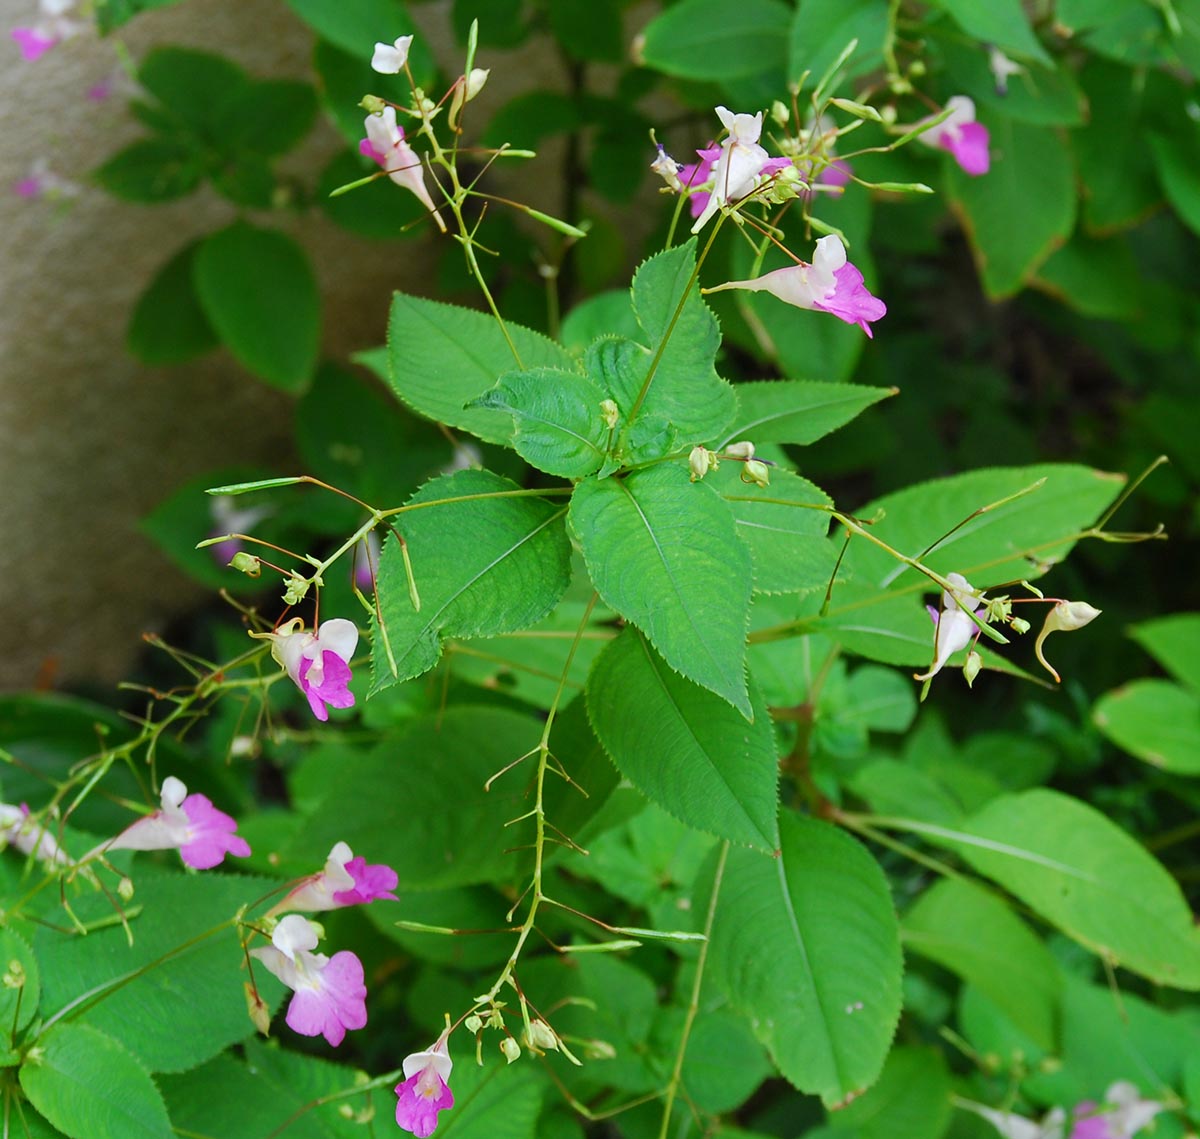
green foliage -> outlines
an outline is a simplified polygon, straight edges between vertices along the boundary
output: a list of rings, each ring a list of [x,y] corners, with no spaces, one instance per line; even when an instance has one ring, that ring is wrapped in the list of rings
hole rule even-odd
[[[788,70],[789,82],[798,83],[807,75],[806,86],[815,85],[854,40],[858,45],[845,62],[852,74],[869,71],[879,63],[888,26],[888,0],[806,0],[798,8],[791,25]]]
[[[899,1046],[889,1056],[878,1082],[863,1095],[855,1099],[832,1117],[831,1136],[851,1135],[856,1139],[888,1139],[901,1134],[912,1139],[938,1139],[947,1132],[951,1113],[951,1089],[950,1074],[940,1053],[926,1049]]]
[[[170,259],[156,275],[140,298],[132,314],[127,335],[128,348],[143,362],[152,365],[164,365],[184,362],[217,347],[219,340],[197,297],[194,282],[194,262],[199,243],[193,242],[184,247]]]
[[[783,69],[791,13],[780,0],[746,0],[733,10],[718,0],[682,0],[658,16],[646,29],[641,55],[645,63],[666,73],[687,78],[708,80],[734,79],[751,75],[770,68]]]

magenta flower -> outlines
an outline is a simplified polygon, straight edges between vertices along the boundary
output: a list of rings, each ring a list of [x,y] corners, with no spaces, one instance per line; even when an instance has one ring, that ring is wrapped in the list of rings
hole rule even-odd
[[[425,183],[423,163],[406,141],[403,129],[397,124],[395,107],[386,105],[381,113],[368,115],[364,122],[367,137],[359,142],[360,153],[374,161],[385,170],[392,181],[413,193],[430,212],[442,232],[446,232],[445,224],[436,209]]]
[[[208,798],[201,794],[188,795],[186,786],[177,777],[169,776],[163,782],[159,810],[135,822],[113,839],[101,845],[97,851],[178,849],[185,864],[196,869],[209,869],[220,864],[227,853],[246,858],[252,852],[245,840],[236,834],[237,824],[232,817],[216,809]]]
[[[972,595],[972,587],[961,574],[951,573],[946,577],[955,590],[943,590],[941,610],[927,606],[930,616],[934,623],[934,663],[925,674],[917,675],[914,679],[925,681],[931,680],[946,664],[953,655],[966,647],[979,633],[977,626],[968,614],[977,612],[983,601]]]
[[[769,272],[755,279],[729,282],[703,290],[707,293],[729,289],[742,289],[768,292],[785,302],[800,308],[827,312],[848,323],[857,324],[870,338],[873,334],[868,324],[886,315],[886,305],[865,288],[861,272],[847,260],[844,245],[836,235],[829,235],[817,241],[812,265],[802,263]]]
[[[312,923],[297,913],[279,920],[272,935],[272,945],[251,950],[250,955],[263,963],[267,969],[294,992],[285,1017],[287,1025],[301,1035],[312,1036],[322,1035],[331,1046],[340,1045],[348,1029],[360,1029],[367,1023],[366,991],[362,963],[353,952],[341,951],[330,957],[312,952],[318,944],[318,934]]]
[[[950,112],[947,118],[917,135],[915,139],[929,146],[949,152],[964,171],[971,176],[980,176],[986,174],[990,168],[989,143],[989,134],[986,127],[975,119],[975,105],[972,99],[964,95],[956,95],[947,100],[946,107]]]
[[[11,30],[11,38],[17,43],[23,59],[30,62],[35,61],[59,43],[59,39],[45,34],[37,28],[18,27]]]
[[[51,171],[46,157],[38,157],[33,162],[26,177],[13,184],[12,189],[18,196],[30,199],[56,200],[73,198],[80,195],[82,187],[78,184]]]
[[[300,881],[296,886],[273,910],[314,912],[325,911],[380,900],[398,900],[394,891],[398,883],[398,876],[394,870],[383,864],[368,864],[363,856],[354,857],[351,849],[345,842],[338,842],[332,849],[322,871]]]
[[[68,18],[67,14],[75,7],[76,0],[39,0],[40,18],[33,26],[12,28],[11,36],[18,46],[24,59],[28,61],[35,61],[61,42],[83,30],[85,24]]]
[[[347,708],[354,705],[355,699],[347,686],[351,678],[350,663],[357,645],[359,631],[351,621],[337,618],[324,622],[316,633],[304,632],[300,617],[283,626],[280,632],[265,635],[272,641],[272,654],[307,698],[314,715],[323,722],[328,720],[328,707]]]
[[[403,1062],[403,1071],[406,1079],[394,1088],[397,1095],[396,1120],[400,1127],[421,1139],[426,1139],[436,1130],[438,1113],[454,1106],[454,1098],[448,1086],[453,1064],[448,1053],[446,1038],[444,1033],[428,1050],[408,1055]]]
[[[0,849],[10,844],[24,855],[30,855],[46,863],[68,865],[72,861],[46,827],[32,818],[28,806],[23,803],[18,807],[0,802]]]

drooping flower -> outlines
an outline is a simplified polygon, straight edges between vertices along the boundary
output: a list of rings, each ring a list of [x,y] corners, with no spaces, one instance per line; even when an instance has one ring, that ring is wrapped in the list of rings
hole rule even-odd
[[[1047,614],[1042,628],[1035,643],[1035,654],[1040,663],[1053,675],[1056,683],[1062,682],[1059,674],[1045,658],[1043,654],[1043,642],[1053,632],[1078,630],[1093,621],[1102,612],[1086,602],[1059,600]]]
[[[424,168],[419,157],[406,142],[403,129],[397,124],[395,107],[388,105],[380,113],[368,115],[364,122],[366,137],[359,144],[360,153],[370,158],[383,168],[393,182],[411,191],[431,213],[442,232],[446,231],[445,223],[436,209],[424,181]]]
[[[383,899],[398,900],[394,892],[399,878],[394,870],[383,864],[368,864],[363,856],[355,857],[350,847],[344,842],[338,842],[332,849],[322,871],[302,880],[272,911],[320,912]]]
[[[72,861],[59,845],[56,839],[44,825],[33,819],[27,805],[23,803],[19,806],[0,803],[0,847],[11,845],[27,856],[32,855],[45,863],[69,865]]]
[[[951,113],[942,121],[916,135],[916,140],[929,146],[949,152],[964,172],[971,176],[985,175],[990,168],[989,133],[984,125],[977,122],[974,101],[966,95],[956,95],[947,100],[946,108]],[[931,116],[924,121],[930,121],[939,116]]]
[[[750,280],[728,282],[702,291],[712,292],[735,288],[768,292],[785,302],[801,308],[827,312],[848,323],[857,324],[870,338],[873,334],[868,324],[886,315],[886,305],[865,288],[861,272],[847,260],[845,248],[837,235],[829,235],[817,241],[812,264],[800,263],[770,272]]]
[[[691,231],[697,234],[719,208],[744,198],[756,187],[759,178],[767,176],[791,163],[787,158],[772,159],[758,141],[761,134],[763,115],[761,111],[754,115],[734,114],[722,105],[715,109],[728,134],[717,149],[717,154],[710,168],[711,188]],[[704,173],[702,165],[691,180],[686,176],[687,166],[679,173],[684,185],[700,185],[699,174]],[[706,152],[698,151],[703,161],[707,161]]]
[[[97,851],[178,849],[185,864],[196,869],[209,869],[221,863],[227,853],[246,858],[252,852],[245,840],[236,834],[237,824],[232,817],[216,809],[208,798],[201,794],[188,794],[186,786],[177,777],[169,776],[163,781],[159,810],[136,821],[113,839],[101,845]]]
[[[397,74],[406,66],[413,35],[397,37],[393,45],[377,42],[371,62],[372,70],[382,74]]]
[[[305,1036],[322,1035],[331,1046],[339,1046],[348,1029],[360,1029],[367,1023],[366,992],[362,962],[351,951],[340,951],[331,957],[313,952],[319,941],[316,928],[300,914],[290,914],[279,921],[272,934],[272,945],[251,950],[250,954],[294,992],[285,1017],[288,1027]]]
[[[349,663],[357,647],[358,631],[353,622],[342,618],[335,618],[322,623],[316,632],[305,632],[301,618],[294,618],[275,633],[260,635],[272,640],[272,655],[307,698],[314,715],[323,722],[328,720],[328,707],[347,708],[354,705],[356,699],[347,687],[352,675]]]
[[[436,1129],[438,1112],[454,1107],[454,1098],[448,1086],[452,1068],[445,1033],[429,1049],[407,1056],[403,1062],[404,1081],[394,1088],[398,1098],[396,1113],[397,1125],[421,1139],[426,1139]]]
[[[972,596],[972,587],[961,574],[951,573],[946,578],[955,589],[943,591],[941,611],[932,606],[927,607],[935,626],[934,647],[935,658],[932,666],[925,674],[915,675],[914,680],[930,681],[946,664],[953,655],[967,646],[978,633],[978,627],[968,614],[977,612],[983,602]]]
[[[18,46],[24,59],[28,61],[35,61],[62,41],[75,35],[87,27],[84,23],[68,18],[67,14],[75,6],[76,0],[39,0],[40,18],[35,25],[12,28],[11,36]]]

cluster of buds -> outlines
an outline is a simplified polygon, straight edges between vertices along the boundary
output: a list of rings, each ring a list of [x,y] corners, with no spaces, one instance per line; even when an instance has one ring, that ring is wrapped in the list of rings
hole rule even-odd
[[[1004,623],[1016,633],[1029,632],[1030,623],[1012,614],[1012,600],[1006,596],[989,598],[972,586],[960,573],[950,573],[946,579],[949,588],[943,590],[940,607],[929,605],[927,609],[934,624],[934,661],[925,673],[915,675],[914,679],[925,682],[926,687],[955,654],[971,646],[962,669],[968,685],[972,685],[983,665],[982,657],[974,648],[985,626],[994,623]],[[1052,632],[1080,630],[1102,612],[1086,602],[1044,598],[1030,585],[1030,590],[1038,595],[1035,600],[1052,604],[1035,644],[1035,653],[1039,662],[1060,682],[1060,675],[1043,656],[1043,642]]]
[[[743,464],[742,481],[766,488],[769,484],[769,463],[755,458],[755,445],[748,441],[741,441],[726,446],[723,451],[715,452],[701,446],[694,447],[689,454],[688,461],[691,481],[694,482],[704,478],[707,473],[718,468],[721,460],[733,460]]]

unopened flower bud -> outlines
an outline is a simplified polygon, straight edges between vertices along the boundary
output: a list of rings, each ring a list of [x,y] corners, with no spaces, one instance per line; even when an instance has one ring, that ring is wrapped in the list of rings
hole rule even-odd
[[[261,560],[257,557],[242,551],[235,553],[228,566],[253,578],[258,578],[261,574]]]
[[[895,123],[897,119],[897,110],[894,104],[888,104],[879,109],[882,121],[887,125],[891,125]]]
[[[1013,618],[1009,623],[1012,630],[1019,634],[1023,634],[1029,631],[1031,627],[1029,622],[1021,618]]]
[[[688,461],[691,481],[694,482],[704,478],[713,465],[711,452],[702,446],[695,446],[690,453]]]
[[[790,110],[781,100],[775,100],[772,104],[770,111],[770,116],[773,121],[781,127],[786,125],[790,118]]]
[[[123,902],[128,902],[133,898],[135,891],[135,887],[133,881],[127,876],[123,876],[118,884],[117,891],[119,897]]]
[[[607,399],[601,402],[600,407],[601,416],[606,426],[611,430],[615,429],[619,420],[620,414],[619,408],[615,401]]]
[[[530,1022],[527,1035],[527,1041],[531,1049],[539,1051],[556,1051],[560,1047],[557,1035],[545,1021],[537,1019]]]
[[[763,488],[769,486],[769,469],[766,464],[758,460],[750,459],[744,465],[743,480],[751,482]]]
[[[486,83],[490,73],[490,69],[473,68],[469,74],[463,77],[456,83],[448,116],[448,124],[453,129],[457,129],[460,114],[463,107],[480,93]]]
[[[299,604],[307,594],[310,583],[297,572],[293,571],[286,586],[283,597],[286,604],[292,606]]]
[[[473,1035],[478,1033],[482,1029],[483,1025],[482,1018],[475,1014],[472,1014],[464,1020],[464,1029]]]
[[[657,144],[658,155],[650,167],[653,172],[663,179],[669,188],[678,193],[685,189],[678,176],[681,165],[668,154],[662,144]]]
[[[503,1016],[498,1008],[493,1008],[489,1014],[485,1023],[487,1028],[492,1029],[503,1030],[505,1026]]]
[[[738,459],[753,459],[755,452],[755,448],[753,443],[748,441],[740,441],[724,447],[724,454],[730,457]]]
[[[24,987],[26,980],[26,975],[21,960],[13,959],[8,963],[8,967],[0,981],[4,987],[11,989],[18,989]]]
[[[1047,616],[1035,644],[1035,653],[1039,662],[1054,676],[1056,683],[1061,681],[1059,674],[1046,660],[1042,651],[1042,645],[1047,636],[1056,631],[1073,631],[1083,627],[1100,615],[1101,611],[1085,602],[1063,600],[1056,603]]]
[[[360,99],[358,106],[369,114],[381,114],[387,105],[385,100],[375,95],[369,94]]]
[[[909,68],[909,76],[913,78],[918,78],[923,77],[926,73],[926,64],[921,60],[917,59],[912,62]]]
[[[973,687],[973,683],[982,668],[983,662],[981,655],[976,650],[971,650],[968,654],[963,667],[963,675],[969,687]]]
[[[582,1049],[585,1057],[590,1060],[605,1060],[614,1059],[617,1054],[615,1047],[607,1041],[596,1039],[585,1041]]]
[[[271,1015],[269,1007],[262,999],[252,983],[246,981],[244,985],[248,1014],[257,1031],[265,1036],[269,1035]]]
[[[521,1053],[521,1049],[517,1041],[510,1036],[505,1036],[500,1043],[500,1049],[506,1060],[510,1064],[520,1057]]]

